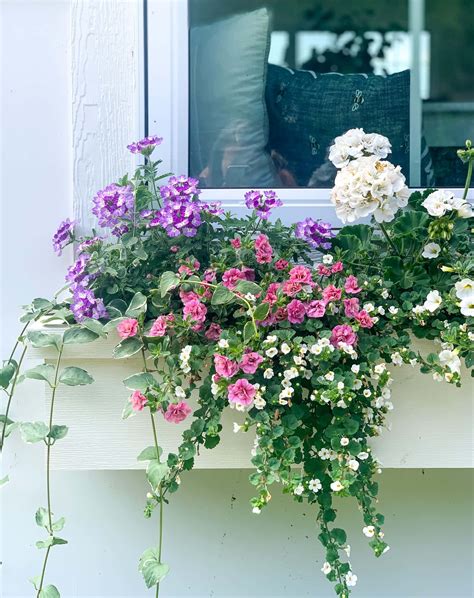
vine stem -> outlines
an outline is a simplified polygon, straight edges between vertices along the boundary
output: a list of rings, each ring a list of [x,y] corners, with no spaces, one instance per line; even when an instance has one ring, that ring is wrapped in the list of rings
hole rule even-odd
[[[474,158],[470,157],[469,160],[468,165],[468,169],[465,186],[462,200],[466,200],[469,189],[473,171],[473,164]]]
[[[322,515],[321,517],[320,524],[321,528],[327,535],[329,539],[329,543],[330,543],[333,549],[339,552],[339,548],[335,544],[331,537],[330,531],[328,526],[326,522],[324,522]],[[334,568],[339,582],[346,592],[348,592],[347,585],[340,571],[338,562],[332,564]],[[346,597],[349,594],[345,594]]]
[[[3,422],[1,438],[0,443],[0,454],[3,450],[4,442],[6,433],[7,421],[11,405],[15,391],[18,378],[22,363],[26,354],[28,347],[25,345],[21,354],[15,374],[12,383],[10,390],[8,394],[8,399],[6,407],[5,416],[5,421]],[[11,361],[12,357],[8,360]],[[13,350],[12,356],[14,352]]]
[[[384,236],[390,245],[397,256],[401,257],[401,256],[398,250],[393,241],[388,234],[388,233],[384,225],[380,222],[378,225]]]
[[[47,503],[49,532],[52,537],[53,534],[53,530],[51,502],[50,467],[52,439],[49,435],[47,438],[47,456],[46,477]],[[59,369],[63,350],[63,346],[62,344],[58,351],[58,355],[55,368],[54,381],[52,388],[51,403],[49,417],[49,434],[51,433],[53,424],[53,418],[56,393],[58,385],[58,381]],[[48,559],[50,552],[51,546],[48,546],[46,551],[39,585],[37,594],[37,598],[39,598],[43,585]]]

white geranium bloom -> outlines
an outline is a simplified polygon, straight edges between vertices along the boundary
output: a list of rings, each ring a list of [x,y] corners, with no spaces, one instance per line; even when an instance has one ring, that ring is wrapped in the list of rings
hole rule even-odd
[[[303,494],[304,490],[304,486],[300,483],[295,487],[294,491],[293,491],[295,495],[300,496]]]
[[[442,303],[442,299],[438,290],[434,290],[429,292],[423,306],[425,309],[432,313],[438,309]]]
[[[470,218],[474,216],[474,212],[472,207],[470,203],[466,202],[463,202],[457,209],[457,213],[459,217],[465,219]]]
[[[474,297],[474,281],[470,279],[466,278],[455,283],[456,296],[460,299],[464,299]]]
[[[439,357],[440,363],[443,367],[448,367],[451,372],[455,372],[460,373],[461,361],[456,352],[446,349],[439,353]]]
[[[370,538],[374,537],[375,533],[375,527],[370,525],[363,528],[363,533],[366,537]]]
[[[432,242],[425,245],[422,254],[422,256],[428,259],[433,259],[438,257],[440,253],[441,249],[441,247],[436,243]]]
[[[323,565],[323,566],[321,569],[322,572],[326,575],[330,573],[332,569],[331,565],[327,562],[326,561]]]
[[[346,575],[345,578],[347,586],[355,586],[357,582],[358,578],[357,575],[353,574],[350,570]]]
[[[334,490],[332,491],[337,492],[343,489],[343,486],[340,481],[335,481],[330,484],[331,490]]]
[[[344,168],[351,160],[366,156],[375,156],[379,158],[386,158],[391,151],[391,145],[387,137],[374,133],[366,134],[362,128],[355,128],[347,131],[344,135],[336,137],[334,143],[330,148],[329,159],[337,168]]]
[[[322,484],[320,480],[318,479],[314,479],[310,480],[308,485],[310,490],[316,493],[320,490],[322,489]]]
[[[445,190],[439,190],[431,193],[422,203],[422,204],[431,216],[436,217],[442,217],[447,211],[451,211],[453,207],[454,194]]]

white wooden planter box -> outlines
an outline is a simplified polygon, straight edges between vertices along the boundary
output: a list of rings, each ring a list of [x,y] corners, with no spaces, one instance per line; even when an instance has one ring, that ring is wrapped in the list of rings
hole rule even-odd
[[[116,360],[112,358],[112,349],[119,340],[112,335],[106,340],[99,340],[86,345],[67,345],[63,355],[63,365],[74,365],[85,368],[95,379],[94,384],[83,387],[60,387],[55,406],[55,422],[69,426],[69,433],[61,443],[61,450],[53,451],[53,468],[60,470],[106,470],[139,469],[146,464],[135,459],[143,448],[152,444],[152,433],[148,412],[144,411],[125,421],[121,419],[121,412],[130,393],[121,381],[131,374],[141,370],[141,361],[137,359]],[[394,371],[393,402],[395,407],[388,418],[391,429],[373,441],[374,453],[386,468],[473,468],[474,437],[473,432],[473,380],[467,371],[463,370],[463,386],[459,389],[444,383],[438,383],[407,365]],[[208,469],[251,468],[250,453],[253,443],[253,432],[233,434],[232,425],[234,421],[242,422],[244,415],[228,408],[223,417],[223,431],[220,444],[213,450],[202,449],[195,461],[195,467]],[[170,424],[157,415],[159,443],[166,452],[176,450],[187,423]],[[32,356],[48,363],[55,363],[55,352],[49,349],[33,350]],[[424,347],[426,354],[431,349],[427,342]],[[45,399],[49,402],[49,390]]]

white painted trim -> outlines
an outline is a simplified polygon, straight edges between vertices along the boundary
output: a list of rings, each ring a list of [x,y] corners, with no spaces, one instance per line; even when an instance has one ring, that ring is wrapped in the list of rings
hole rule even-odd
[[[409,27],[411,46],[410,92],[410,179],[409,184],[415,186],[419,186],[421,179],[421,151],[422,129],[422,117],[423,105],[421,97],[421,88],[420,73],[421,69],[420,60],[420,51],[421,37],[424,27],[425,5],[424,0],[409,0]]]

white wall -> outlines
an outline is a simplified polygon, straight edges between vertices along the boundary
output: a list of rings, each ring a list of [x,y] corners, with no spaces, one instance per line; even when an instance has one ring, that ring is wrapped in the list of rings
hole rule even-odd
[[[71,5],[67,2],[11,0],[1,3],[2,149],[0,245],[1,249],[1,342],[4,355],[17,330],[18,306],[36,296],[49,295],[60,286],[69,257],[55,258],[49,241],[58,221],[72,214],[74,142],[73,93],[71,82]],[[275,492],[274,504],[260,518],[250,515],[247,500],[250,495],[246,472],[199,471],[187,475],[166,517],[165,554],[174,570],[161,590],[164,596],[331,596],[331,589],[319,571],[322,560],[312,513]],[[386,532],[393,550],[380,560],[374,559],[362,538],[360,517],[352,504],[341,505],[341,517],[352,536],[354,570],[360,575],[357,597],[421,597],[467,598],[473,594],[472,563],[473,484],[469,471],[389,471],[381,475],[381,510],[387,514]],[[59,586],[63,596],[91,597],[148,596],[136,569],[137,555],[153,543],[157,525],[142,518],[143,497],[146,489],[141,472],[56,473],[53,477],[53,509],[68,519],[64,534],[71,544],[53,550],[47,580]],[[7,446],[4,468],[13,481],[1,490],[2,510],[1,528],[2,596],[9,598],[34,595],[28,579],[39,572],[41,555],[33,543],[42,536],[34,521],[34,511],[44,503],[43,455],[40,446],[24,446],[16,437]],[[39,386],[25,386],[14,410],[19,419],[43,417]],[[106,173],[101,168],[88,184],[104,185]],[[96,80],[106,95],[108,81],[104,74]],[[110,5],[98,11],[101,16],[113,14]],[[74,1],[74,11],[82,10],[82,2]],[[87,135],[96,135],[100,128],[92,130]],[[130,98],[130,106],[135,106],[136,98]]]

